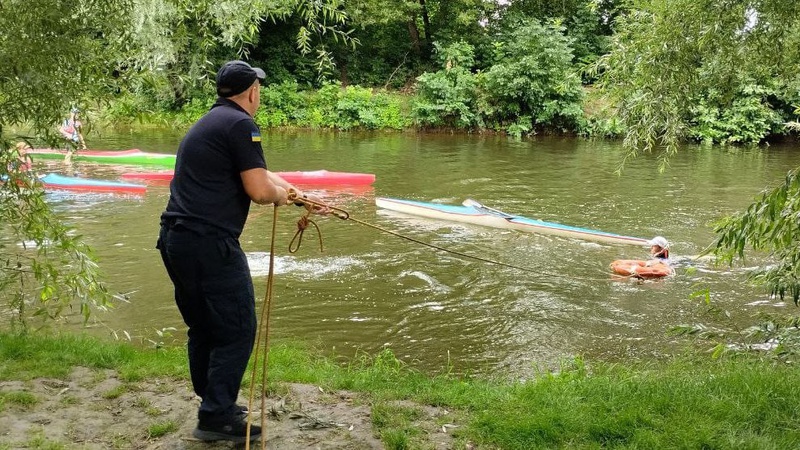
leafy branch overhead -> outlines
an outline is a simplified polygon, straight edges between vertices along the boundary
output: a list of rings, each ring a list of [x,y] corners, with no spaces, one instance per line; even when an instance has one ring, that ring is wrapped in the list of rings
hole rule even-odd
[[[797,304],[800,299],[800,247],[797,240],[800,235],[800,169],[795,169],[788,173],[783,184],[766,193],[743,213],[726,219],[714,228],[718,236],[714,245],[716,254],[724,261],[730,263],[736,258],[744,258],[746,247],[762,251],[770,251],[778,263],[755,271],[752,276],[756,281],[766,285],[772,294],[783,298],[789,294]]]
[[[89,249],[74,232],[44,200],[43,188],[36,177],[19,169],[14,141],[37,141],[60,146],[55,136],[55,126],[72,106],[81,106],[90,98],[96,101],[108,97],[116,90],[115,71],[120,68],[114,62],[124,47],[126,18],[130,17],[130,2],[40,0],[35,2],[3,2],[0,24],[4,36],[0,40],[0,148],[0,196],[0,232],[3,238],[0,248],[0,299],[11,313],[12,322],[25,325],[30,318],[57,319],[74,312],[87,319],[92,308],[108,308],[111,297],[101,282],[98,267]],[[18,130],[24,130],[33,136],[20,136]]]
[[[632,157],[641,152],[659,151],[662,169],[676,151],[681,140],[689,135],[695,108],[703,104],[716,108],[731,108],[730,99],[745,94],[754,98],[757,104],[776,100],[753,90],[748,91],[748,85],[765,86],[796,86],[800,65],[800,3],[780,0],[736,0],[722,2],[718,0],[635,0],[630,6],[631,12],[618,18],[611,52],[600,59],[594,69],[600,76],[600,84],[614,100],[620,117],[627,129],[624,143]],[[761,130],[749,142],[757,142],[769,133],[774,121],[767,111]],[[773,108],[785,108],[785,101],[779,96]]]
[[[215,72],[221,62],[228,59],[246,58],[252,49],[258,47],[262,28],[269,28],[268,19],[272,24],[296,14],[303,21],[296,34],[297,48],[303,56],[316,51],[318,73],[323,74],[335,65],[327,46],[328,40],[353,46],[358,43],[345,28],[350,22],[342,0],[135,0],[132,13],[134,26],[129,31],[126,65],[137,70],[133,75],[146,78],[161,75],[165,77],[179,104]]]
[[[303,23],[298,30],[296,42],[302,55],[309,55],[316,46],[317,52],[317,71],[320,75],[332,72],[335,65],[332,53],[328,50],[323,39],[330,36],[336,43],[340,42],[353,48],[359,43],[358,39],[351,37],[352,30],[345,31],[341,28],[348,24],[349,18],[344,9],[344,2],[340,0],[331,0],[323,2],[307,0],[295,0],[295,8]],[[318,38],[318,43],[314,45],[314,37]]]

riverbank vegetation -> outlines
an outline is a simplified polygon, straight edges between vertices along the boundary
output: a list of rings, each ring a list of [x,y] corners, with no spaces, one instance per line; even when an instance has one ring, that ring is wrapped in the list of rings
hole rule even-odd
[[[558,448],[796,448],[800,442],[800,432],[795,425],[800,418],[794,404],[800,392],[800,373],[788,361],[747,355],[716,360],[686,356],[659,362],[616,364],[586,363],[578,359],[565,362],[557,372],[542,371],[525,380],[463,376],[445,373],[436,375],[424,374],[406,367],[388,350],[372,357],[364,355],[345,364],[337,364],[306,347],[278,342],[270,352],[270,397],[285,395],[288,382],[315,385],[314,391],[332,392],[347,391],[353,396],[352,407],[367,406],[371,416],[371,432],[389,449],[426,448],[430,434],[442,432],[452,436],[452,448],[492,448],[515,449]],[[105,386],[102,382],[111,370],[122,383],[109,391],[97,392],[96,402],[113,400],[125,393],[135,396],[142,385],[162,385],[161,392],[169,392],[169,385],[187,381],[184,348],[140,350],[126,344],[101,342],[91,338],[69,335],[0,334],[0,380],[30,383],[37,379],[65,379],[77,365],[92,370],[83,383]],[[153,444],[173,437],[181,423],[165,425],[164,412],[151,407],[150,422],[128,427],[128,438],[147,435]],[[0,417],[34,410],[45,400],[20,392],[0,391]],[[426,424],[421,420],[425,407],[447,412]],[[52,442],[59,434],[49,430],[50,448],[68,448],[68,442]],[[129,409],[147,408],[149,403],[138,401]],[[111,420],[125,421],[127,413],[123,410]],[[115,436],[116,442],[127,442],[124,436]],[[193,416],[181,419],[193,423]]]
[[[625,138],[636,151],[662,149],[669,155],[681,141],[733,144],[762,143],[793,132],[785,125],[796,119],[800,96],[797,86],[798,6],[770,0],[755,6],[743,1],[719,6],[716,1],[642,0],[636,2],[576,0],[555,3],[532,0],[501,2],[470,0],[364,0],[353,2],[284,2],[252,8],[250,17],[227,17],[223,24],[219,12],[237,2],[201,3],[191,9],[163,8],[171,2],[152,0],[134,2],[133,16],[152,18],[156,9],[161,26],[176,26],[185,32],[167,36],[156,32],[154,23],[139,30],[161,58],[123,75],[136,82],[129,84],[103,114],[110,120],[194,120],[213,102],[213,73],[224,59],[243,57],[266,69],[268,77],[259,122],[263,127],[288,127],[350,129],[444,129],[470,132],[497,131],[519,137],[539,133],[562,133]],[[214,18],[208,26],[228,32],[217,35],[190,25],[192,16],[207,14]]]

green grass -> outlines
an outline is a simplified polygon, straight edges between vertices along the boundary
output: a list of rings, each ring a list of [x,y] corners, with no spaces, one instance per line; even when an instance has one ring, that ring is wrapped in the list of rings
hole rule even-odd
[[[8,361],[10,364],[0,364],[0,380],[26,380],[38,377],[64,378],[77,365],[100,369],[114,369],[118,371],[122,381],[140,381],[153,376],[178,377],[183,378],[189,376],[184,349],[175,348],[164,351],[137,351],[132,345],[119,342],[108,343],[86,336],[65,335],[53,336],[43,336],[11,334],[1,334],[0,339],[0,361]]]
[[[172,421],[166,421],[164,422],[156,423],[149,426],[148,430],[148,434],[149,438],[157,438],[176,431],[178,430],[178,426]]]
[[[47,439],[41,434],[37,434],[29,439],[27,443],[25,444],[25,448],[39,450],[66,450],[67,447],[63,444],[58,442],[54,442]]]
[[[638,449],[705,448],[712,449],[771,449],[800,448],[800,407],[800,371],[789,364],[749,356],[733,358],[711,359],[705,356],[686,356],[667,361],[629,364],[587,364],[578,360],[555,373],[540,373],[526,381],[445,375],[430,376],[407,368],[387,350],[375,356],[363,355],[342,366],[301,345],[277,342],[270,351],[269,383],[296,382],[316,384],[328,391],[347,389],[361,393],[359,401],[372,405],[373,429],[388,449],[419,448],[419,411],[412,404],[443,407],[459,418],[456,436],[459,442],[470,442],[484,449],[594,449],[601,448]],[[73,366],[118,370],[121,379],[164,378],[187,379],[185,349],[179,348],[138,350],[129,345],[73,336],[8,335],[0,333],[0,380],[25,380],[42,376],[66,375]],[[152,425],[150,435],[170,432],[168,423]],[[1,400],[9,407],[8,393]],[[393,400],[406,400],[400,408]]]
[[[27,407],[35,405],[39,400],[35,395],[29,392],[21,391],[11,391],[7,392],[0,392],[0,409],[11,404],[17,405],[23,407]]]
[[[102,397],[105,399],[114,399],[118,398],[128,390],[125,385],[120,385],[102,393]]]
[[[420,419],[424,414],[417,408],[393,405],[382,402],[379,402],[372,406],[372,422],[374,427],[379,430],[381,439],[385,445],[387,449],[393,449],[397,450],[415,448],[421,448],[421,443],[415,439],[423,433],[414,423],[414,421]]]

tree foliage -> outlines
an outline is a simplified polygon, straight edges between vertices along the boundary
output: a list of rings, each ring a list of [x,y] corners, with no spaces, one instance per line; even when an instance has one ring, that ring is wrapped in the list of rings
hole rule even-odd
[[[477,106],[478,95],[477,88],[477,78],[470,72],[474,61],[473,47],[464,42],[459,42],[446,47],[434,43],[435,49],[443,68],[437,72],[425,73],[418,77],[417,82],[418,97],[413,107],[413,113],[419,123],[423,125],[442,126],[469,129],[483,124]]]
[[[491,107],[484,111],[491,121],[501,124],[512,122],[519,124],[518,118],[527,117],[527,127],[544,126],[566,130],[575,130],[582,119],[581,103],[582,99],[581,80],[572,64],[572,41],[564,35],[563,27],[542,25],[535,19],[521,25],[497,41],[495,63],[485,73],[484,89]]]
[[[691,112],[692,116],[689,122],[689,137],[702,142],[722,144],[753,144],[758,143],[770,136],[782,133],[784,125],[784,119],[780,112],[776,111],[770,103],[770,99],[778,98],[780,94],[778,90],[755,84],[749,84],[736,91],[733,98],[721,97],[716,89],[709,89],[699,100]]]
[[[800,247],[797,240],[800,235],[800,168],[788,172],[783,184],[764,194],[744,212],[724,220],[715,227],[717,237],[714,247],[714,253],[723,261],[730,263],[736,258],[745,258],[745,248],[770,252],[778,264],[763,268],[753,273],[754,280],[767,286],[772,294],[783,298],[789,294],[797,304],[800,299]]]
[[[46,0],[33,2],[11,0],[3,2],[0,17],[0,58],[3,62],[0,66],[0,134],[10,125],[26,124],[39,132],[51,131],[72,105],[83,106],[88,98],[107,94],[114,86],[114,71],[119,68],[115,63],[123,40],[124,20],[128,16],[131,3],[127,0],[80,0],[69,2]]]
[[[688,135],[688,123],[696,106],[712,89],[720,96],[732,102],[747,83],[767,87],[771,81],[786,85],[796,82],[800,68],[800,3],[777,0],[636,0],[631,3],[629,12],[618,19],[611,52],[602,58],[596,68],[601,76],[602,85],[616,103],[618,113],[627,129],[624,143],[630,155],[657,150],[660,154],[663,168],[681,140]]]
[[[78,310],[86,319],[92,306],[106,307],[110,297],[99,280],[97,267],[88,249],[44,200],[42,187],[36,178],[15,168],[16,151],[12,149],[13,141],[23,138],[18,130],[29,129],[31,135],[45,142],[55,143],[54,128],[71,106],[87,104],[87,98],[100,99],[114,90],[116,67],[113,63],[124,41],[125,21],[132,5],[124,0],[115,1],[83,0],[68,2],[45,0],[30,2],[11,0],[2,3],[0,46],[0,146],[0,235],[0,298],[8,307],[15,322],[25,324],[30,313],[47,319],[59,317],[66,307],[78,303]]]
[[[593,62],[600,56],[607,52],[615,21],[622,9],[620,0],[598,0],[594,1],[578,0],[564,0],[556,2],[544,0],[518,0],[507,4],[501,11],[500,19],[497,26],[507,30],[515,28],[520,21],[535,19],[543,23],[552,23],[560,25],[572,40],[573,54],[576,60],[585,63]]]
[[[337,42],[352,46],[356,43],[346,28],[349,18],[340,0],[135,0],[133,27],[126,51],[126,67],[131,73],[131,88],[135,94],[154,97],[153,107],[167,109],[181,107],[196,95],[202,95],[207,89],[209,80],[224,61],[237,58],[247,58],[258,46],[262,33],[269,31],[271,24],[297,18],[297,26],[293,33],[298,58],[312,57],[316,73],[323,76],[331,73],[335,64],[328,44]]]

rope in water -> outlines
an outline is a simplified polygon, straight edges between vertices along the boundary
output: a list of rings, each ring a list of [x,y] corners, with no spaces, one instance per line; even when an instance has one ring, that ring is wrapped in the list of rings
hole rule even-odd
[[[275,242],[278,217],[278,208],[273,208],[273,215],[267,288],[261,311],[254,352],[254,359],[251,377],[248,404],[248,410],[253,412],[253,404],[256,387],[256,375],[258,368],[262,341],[263,343],[263,362],[261,367],[260,390],[261,428],[261,450],[266,449],[266,398],[269,350],[269,333],[273,294]],[[298,229],[289,245],[289,252],[294,253],[299,250],[305,229],[312,224],[316,229],[319,237],[320,251],[323,251],[322,235],[319,226],[309,217],[313,209],[317,207],[330,212],[339,219],[352,221],[379,231],[434,249],[466,258],[492,264],[541,275],[567,278],[562,274],[555,274],[480,257],[453,250],[416,239],[352,217],[346,210],[311,200],[290,195],[289,201],[297,204],[310,205],[306,212],[297,222]],[[251,415],[248,413],[245,450],[250,450]],[[594,279],[569,276],[570,279],[578,279],[586,281],[605,281],[609,279]]]
[[[349,220],[368,227],[430,248],[455,255],[465,258],[510,268],[530,273],[547,276],[554,278],[568,278],[572,280],[591,281],[608,281],[608,278],[588,278],[572,276],[535,269],[502,262],[461,252],[426,242],[379,226],[365,221],[354,218],[344,209],[321,203],[305,198],[293,197],[289,199],[297,204],[301,203],[324,209],[328,211],[333,215],[342,220]],[[308,225],[308,223],[312,223],[316,228],[319,234],[320,244],[320,250],[323,250],[322,237],[319,228],[312,220],[308,219],[311,210],[309,209],[306,214],[298,223],[298,231],[292,240],[293,244],[297,238],[298,244],[294,248],[290,243],[290,252],[295,253],[299,248],[299,244],[302,239],[303,232]]]

